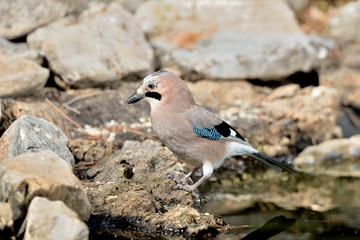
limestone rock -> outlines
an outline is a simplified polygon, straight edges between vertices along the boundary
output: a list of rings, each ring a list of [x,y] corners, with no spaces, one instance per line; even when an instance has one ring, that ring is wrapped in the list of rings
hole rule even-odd
[[[24,239],[26,240],[45,239],[54,240],[58,239],[71,240],[87,240],[89,237],[89,230],[86,224],[80,220],[77,214],[66,206],[62,201],[49,201],[48,199],[41,197],[35,197],[31,202],[28,211],[27,218],[26,216],[27,224]]]
[[[10,228],[13,227],[14,222],[13,219],[13,212],[10,204],[6,202],[0,202],[0,231],[2,231],[6,228]]]
[[[244,105],[249,104],[254,101],[260,97],[265,97],[268,93],[264,94],[261,87],[256,87],[248,82],[244,81],[225,81],[227,80],[219,81],[201,80],[196,82],[187,82],[187,84],[194,97],[196,101],[199,105],[216,109],[227,108],[234,105]]]
[[[180,69],[182,76],[189,79],[194,78],[195,73],[197,79],[205,78],[212,79],[257,79],[266,80],[283,79],[297,72],[308,72],[314,69],[320,70],[329,66],[337,62],[334,56],[335,42],[319,37],[297,34],[279,34],[273,35],[267,34],[252,34],[240,32],[218,32],[211,36],[197,41],[195,47],[191,50],[183,49],[161,50],[165,53],[160,59],[164,67],[171,66]],[[156,48],[161,49],[162,45],[155,43]]]
[[[265,33],[269,34],[286,33],[301,33],[300,28],[296,21],[293,13],[288,6],[285,1],[281,0],[265,1],[267,0],[255,0],[251,1],[243,0],[234,1],[232,0],[218,1],[204,0],[206,1],[188,0],[178,1],[166,0],[162,1],[152,0],[146,2],[139,7],[135,16],[137,22],[141,28],[150,38],[151,42],[161,39],[172,40],[175,42],[185,43],[187,40],[190,43],[200,37],[211,34],[218,31],[229,30],[261,34]]]
[[[259,97],[249,102],[220,111],[219,115],[233,126],[259,150],[267,153],[270,155],[287,155],[292,152],[301,150],[308,145],[325,141],[341,134],[336,126],[337,118],[341,100],[338,91],[335,89],[323,86],[317,87],[308,87],[301,89],[297,84],[279,87],[267,96]]]
[[[9,41],[4,38],[0,37],[0,52],[1,54],[14,55],[18,57],[23,58],[30,60],[32,60],[37,63],[40,64],[42,63],[42,59],[38,52],[36,50],[32,49],[25,43],[13,43]]]
[[[307,6],[309,2],[309,0],[286,0],[286,1],[289,5],[295,12],[299,12]]]
[[[49,70],[42,67],[30,60],[10,55],[0,54],[0,97],[15,97],[28,95],[37,91],[44,87],[49,76]]]
[[[67,136],[51,123],[45,120],[31,116],[25,115],[16,120],[5,132],[0,140],[0,162],[3,161],[9,160],[25,152],[37,152],[45,150],[51,150],[61,157],[67,164],[71,170],[74,166],[75,161],[68,147],[68,140]]]
[[[299,171],[317,175],[319,174],[335,176],[354,177],[360,177],[360,135],[355,135],[348,139],[335,139],[329,140],[318,145],[308,147],[295,158],[294,163]]]
[[[83,0],[67,0],[63,1],[51,0],[30,0],[26,1],[18,0],[4,0],[0,6],[0,27],[0,36],[2,36],[11,39],[23,36],[24,35],[40,26],[48,23],[64,16],[80,8],[87,1]]]
[[[354,1],[347,4],[338,10],[331,19],[328,27],[329,31],[329,35],[334,38],[340,43],[341,49],[341,59],[343,64],[353,69],[359,69],[360,63],[359,57],[360,51],[360,34],[358,30],[358,27],[360,23],[360,18],[358,13],[360,10],[360,1]]]
[[[38,196],[42,196],[52,200],[62,200],[67,206],[78,214],[82,220],[88,220],[92,209],[86,194],[80,182],[73,174],[67,163],[56,154],[49,150],[35,153],[24,153],[11,159],[4,161],[0,164],[0,201],[8,202],[12,208],[14,216],[14,220],[24,217],[26,208],[34,197]]]
[[[40,47],[42,52],[48,60],[50,68],[59,75],[64,82],[69,85],[79,87],[85,87],[94,86],[116,81],[124,77],[131,75],[144,75],[148,73],[152,70],[153,58],[153,50],[146,41],[144,35],[141,30],[137,27],[132,15],[115,2],[109,5],[91,2],[88,7],[78,18],[64,19],[51,25],[38,29],[33,33],[28,36],[28,43],[36,48]]]
[[[133,13],[135,13],[138,7],[147,0],[116,0],[116,2],[121,4],[122,6],[128,10]],[[107,2],[111,2],[113,0],[106,0]]]
[[[330,20],[329,27],[329,34],[333,37],[348,41],[355,40],[360,40],[360,34],[358,29],[360,22],[360,18],[359,14],[360,8],[360,0],[351,2],[347,4],[338,10]]]
[[[197,1],[193,0],[179,1],[157,1],[153,0],[142,4],[137,11],[135,17],[140,26],[147,35],[154,46],[162,68],[170,68],[177,71],[186,79],[197,80],[205,78],[210,79],[257,79],[266,80],[283,79],[299,71],[308,72],[314,69],[320,70],[325,69],[337,63],[337,56],[335,52],[335,42],[320,37],[304,35],[294,18],[294,14],[284,0],[270,1],[259,0],[247,1],[243,0],[237,1],[230,0],[222,1]]]

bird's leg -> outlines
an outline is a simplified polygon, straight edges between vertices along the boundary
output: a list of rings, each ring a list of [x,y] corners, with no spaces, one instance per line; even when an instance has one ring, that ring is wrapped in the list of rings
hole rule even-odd
[[[201,167],[196,167],[193,169],[181,179],[177,183],[184,185],[187,184],[187,180]]]
[[[197,182],[192,185],[189,185],[189,184],[185,182],[184,184],[180,183],[179,183],[172,187],[172,189],[179,190],[184,190],[190,192],[195,198],[199,198],[199,196],[195,191],[198,187],[200,185],[207,179],[211,176],[213,171],[213,167],[211,163],[206,162],[206,163],[203,164],[203,175]],[[183,179],[187,177],[187,176],[190,177],[198,168],[196,169],[195,167],[195,169],[185,176]]]

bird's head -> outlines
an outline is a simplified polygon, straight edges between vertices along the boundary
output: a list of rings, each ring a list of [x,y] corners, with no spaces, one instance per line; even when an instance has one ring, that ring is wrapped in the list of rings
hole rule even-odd
[[[130,104],[135,103],[143,99],[148,101],[153,110],[159,103],[174,104],[178,107],[195,103],[190,91],[183,80],[173,73],[169,71],[165,70],[161,70],[148,75],[145,77],[136,91],[128,98],[127,103]]]

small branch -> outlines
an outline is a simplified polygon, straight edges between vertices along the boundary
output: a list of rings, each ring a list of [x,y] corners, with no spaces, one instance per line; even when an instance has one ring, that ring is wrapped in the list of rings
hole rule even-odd
[[[348,107],[344,107],[344,111],[345,113],[349,118],[354,125],[358,128],[360,128],[360,121],[354,113],[352,109]]]
[[[82,129],[82,128],[79,124],[74,121],[68,116],[59,108],[47,98],[45,98],[45,101],[51,106],[66,119],[75,126],[80,129]]]

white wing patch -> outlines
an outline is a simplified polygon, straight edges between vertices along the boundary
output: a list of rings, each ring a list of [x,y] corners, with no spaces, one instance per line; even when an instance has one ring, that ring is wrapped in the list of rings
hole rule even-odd
[[[230,129],[230,136],[236,137],[236,132],[234,130]]]

